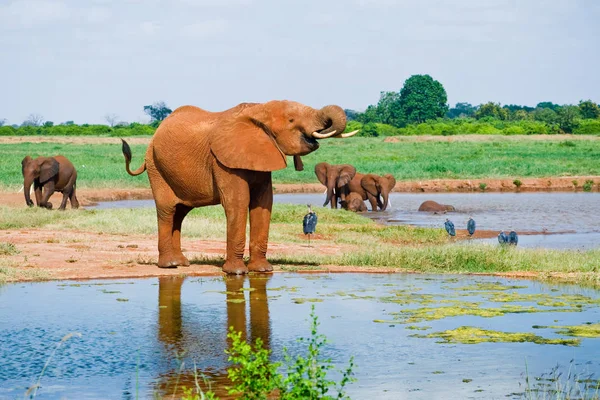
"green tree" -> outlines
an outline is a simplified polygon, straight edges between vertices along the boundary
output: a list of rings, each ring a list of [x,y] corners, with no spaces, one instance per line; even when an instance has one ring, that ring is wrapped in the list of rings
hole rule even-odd
[[[536,108],[543,108],[552,109],[550,110],[556,111],[561,108],[561,106],[557,104],[555,104],[551,102],[541,102],[536,105]]]
[[[377,107],[373,105],[369,105],[365,111],[365,112],[361,113],[357,115],[356,120],[364,124],[371,123],[380,122],[378,118],[378,114]]]
[[[523,120],[528,120],[532,119],[532,117],[530,113],[523,109],[518,110],[514,111],[514,113],[511,113],[510,118],[512,120],[518,121]]]
[[[405,126],[404,115],[400,100],[400,93],[396,92],[381,92],[379,101],[376,110],[378,118],[378,122],[399,127]]]
[[[348,109],[344,109],[344,111],[346,115],[347,121],[350,121],[357,120],[357,118],[360,114],[360,112],[354,110]]]
[[[442,84],[434,79],[429,75],[413,75],[406,80],[403,87],[400,92],[399,104],[401,108],[405,121],[409,123],[420,123],[431,119],[442,118],[448,110],[447,99],[447,94]]]
[[[550,125],[556,124],[558,121],[558,116],[556,112],[550,108],[539,107],[535,109],[532,113],[534,120],[538,121],[543,122]]]
[[[580,122],[580,116],[579,107],[571,105],[563,105],[557,112],[559,128],[566,133],[572,133],[574,129],[578,127]]]
[[[501,107],[499,103],[487,102],[489,103],[482,104],[479,108],[475,113],[475,118],[478,119],[489,117],[501,120],[507,120],[509,116],[509,113],[507,109]]]
[[[172,111],[171,109],[167,107],[166,103],[162,100],[151,105],[147,105],[143,108],[145,113],[151,117],[151,122],[159,122],[165,119]]]
[[[467,102],[456,103],[455,108],[450,108],[447,113],[446,116],[451,119],[458,118],[462,118],[473,117],[478,107],[472,105]]]
[[[600,107],[595,103],[590,100],[580,101],[579,106],[578,104],[580,114],[583,119],[595,119],[600,118]]]

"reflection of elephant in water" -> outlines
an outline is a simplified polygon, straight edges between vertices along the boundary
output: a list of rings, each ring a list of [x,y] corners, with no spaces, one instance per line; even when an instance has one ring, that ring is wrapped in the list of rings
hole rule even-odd
[[[456,211],[454,207],[452,205],[448,205],[440,204],[434,201],[429,200],[422,203],[419,208],[418,211],[430,212],[439,212]]]
[[[347,186],[356,173],[356,168],[349,164],[335,165],[331,165],[325,162],[316,164],[315,169],[315,173],[320,182],[327,187],[327,191],[326,200],[323,206],[326,206],[330,201],[332,209],[336,209],[338,200],[339,198],[343,202],[345,201],[348,190]]]
[[[348,185],[349,191],[357,193],[361,196],[363,200],[369,200],[372,211],[377,211],[379,207],[382,212],[387,208],[389,201],[389,194],[393,189],[396,183],[395,178],[390,174],[382,176],[371,174],[363,174],[357,173]],[[383,197],[383,203],[381,200]]]
[[[33,160],[30,156],[26,156],[22,161],[22,172],[24,179],[24,193],[27,206],[33,206],[34,204],[30,197],[31,184],[34,185],[36,204],[40,207],[51,209],[53,204],[47,201],[55,191],[62,192],[63,198],[59,210],[65,210],[68,198],[71,203],[71,207],[77,209],[79,205],[76,195],[76,182],[77,174],[74,165],[64,156],[58,155],[53,157],[39,157]]]
[[[351,192],[346,196],[346,200],[343,204],[344,208],[350,211],[357,212],[366,212],[367,208],[361,195],[355,192]]]
[[[219,340],[227,335],[230,325],[238,332],[242,332],[242,339],[254,343],[257,338],[262,339],[264,348],[270,349],[270,322],[266,286],[271,275],[252,275],[248,277],[234,276],[225,278],[226,300],[226,324],[218,328],[218,333],[213,329],[202,332],[183,328],[192,325],[193,321],[183,321],[182,313],[181,291],[185,277],[177,276],[159,277],[158,328],[158,338],[168,352],[164,355],[170,363],[175,356],[175,352],[194,357],[194,362],[201,363],[214,359],[221,365],[213,365],[194,371],[189,369],[194,364],[186,361],[187,369],[180,374],[178,370],[170,371],[155,379],[158,383],[157,392],[172,395],[176,380],[179,387],[195,388],[195,377],[204,375],[211,382],[213,391],[220,398],[228,397],[226,386],[232,385],[227,376],[227,357],[219,343],[227,343],[227,348],[231,347],[231,340]],[[246,296],[249,296],[249,339],[247,335]],[[243,290],[244,282],[248,280],[251,291]],[[208,388],[203,383],[202,379],[197,379],[205,392]],[[192,312],[195,307],[191,305]]]
[[[310,153],[320,147],[316,139],[334,136],[347,137],[357,132],[342,134],[347,123],[344,110],[337,106],[327,106],[317,110],[296,102],[284,101],[272,101],[264,104],[244,103],[223,112],[209,112],[193,106],[184,106],[177,109],[161,123],[148,147],[143,165],[135,171],[130,171],[131,149],[123,140],[123,152],[126,162],[126,170],[131,175],[139,175],[147,169],[157,210],[158,226],[158,266],[164,268],[190,264],[181,251],[180,234],[183,219],[195,207],[222,204],[227,218],[227,256],[222,270],[227,273],[241,274],[251,271],[273,271],[266,257],[273,196],[271,172],[286,167],[286,155],[302,156]],[[250,260],[247,268],[243,262],[248,214],[250,221]]]

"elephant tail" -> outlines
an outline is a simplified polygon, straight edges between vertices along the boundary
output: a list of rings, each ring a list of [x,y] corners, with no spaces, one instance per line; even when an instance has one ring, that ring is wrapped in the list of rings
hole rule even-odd
[[[127,173],[132,176],[136,176],[141,174],[142,173],[146,170],[146,163],[144,162],[137,170],[133,171],[130,170],[130,164],[132,157],[132,155],[130,147],[126,141],[122,139],[122,151],[125,158],[125,161],[126,165],[125,165]]]

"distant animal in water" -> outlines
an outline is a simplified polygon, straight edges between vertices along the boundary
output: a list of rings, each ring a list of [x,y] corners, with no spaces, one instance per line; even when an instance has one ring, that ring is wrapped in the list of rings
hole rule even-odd
[[[311,210],[311,206],[309,203],[308,208],[308,213],[304,216],[303,221],[303,230],[304,234],[308,236],[308,241],[310,246],[310,235],[315,233],[317,224],[318,218],[315,212]]]
[[[421,204],[418,210],[418,211],[423,212],[442,212],[444,213],[450,211],[456,211],[455,207],[451,205],[449,205],[441,204],[431,200],[427,200]]]
[[[498,236],[498,242],[502,245],[508,244],[509,239],[507,235],[503,232],[505,231],[501,231]]]
[[[467,230],[469,234],[469,236],[472,236],[475,232],[476,228],[476,224],[474,220],[470,217],[467,224]]]
[[[517,234],[514,230],[510,232],[508,236],[508,244],[516,246],[518,243],[518,236]]]
[[[33,206],[34,204],[30,197],[30,193],[31,185],[34,184],[35,198],[37,206],[50,209],[54,206],[48,201],[54,192],[62,192],[63,198],[59,210],[65,210],[67,201],[70,200],[72,209],[76,209],[80,206],[76,197],[76,185],[77,173],[73,164],[64,156],[58,155],[53,157],[39,157],[33,160],[30,156],[26,156],[22,161],[22,174],[24,178],[24,193],[27,206]]]
[[[454,224],[448,219],[445,220],[444,226],[448,234],[453,237],[454,236],[456,235],[455,228]]]

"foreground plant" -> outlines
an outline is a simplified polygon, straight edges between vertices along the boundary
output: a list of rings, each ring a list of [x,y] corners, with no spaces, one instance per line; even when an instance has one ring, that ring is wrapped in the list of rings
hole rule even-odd
[[[344,392],[346,385],[354,381],[353,375],[354,361],[350,359],[348,367],[341,371],[343,377],[339,383],[327,377],[327,373],[335,368],[330,358],[323,358],[321,352],[324,346],[328,343],[326,337],[318,332],[319,323],[313,306],[311,310],[311,338],[299,338],[298,342],[308,346],[306,355],[291,356],[284,347],[284,363],[274,362],[269,361],[271,351],[264,348],[261,338],[257,338],[253,346],[242,339],[241,332],[235,332],[231,326],[227,337],[232,341],[231,349],[226,351],[233,366],[228,369],[228,376],[233,385],[229,390],[229,394],[238,395],[240,399],[246,399],[250,400],[271,398],[285,400],[308,399],[350,399]],[[183,400],[217,399],[213,391],[203,392],[197,384],[196,390],[184,389],[184,395]],[[287,374],[281,374],[278,370],[282,365]],[[334,391],[337,395],[330,395]]]

